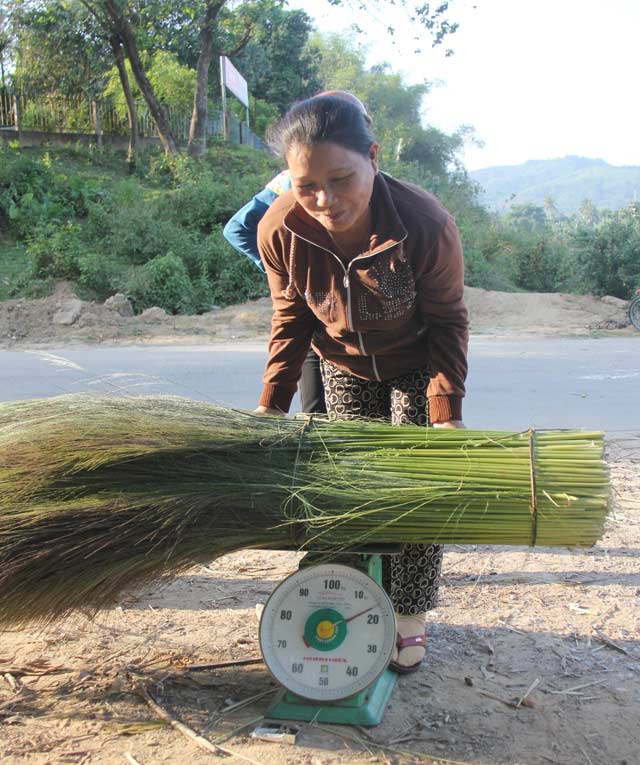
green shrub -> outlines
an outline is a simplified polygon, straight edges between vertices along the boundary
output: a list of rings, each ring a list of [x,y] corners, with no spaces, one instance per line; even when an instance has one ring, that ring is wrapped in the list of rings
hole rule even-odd
[[[100,203],[90,205],[85,228],[85,237],[93,250],[99,241],[101,247],[108,256],[125,264],[141,265],[160,255],[164,255],[170,250],[179,255],[189,247],[189,234],[171,221],[166,212],[161,210],[158,196],[144,191],[134,178],[115,183]]]
[[[205,161],[206,166],[214,173],[231,181],[234,179],[239,182],[249,176],[257,176],[261,178],[261,185],[254,190],[247,188],[244,192],[250,192],[248,199],[259,190],[265,183],[284,169],[283,161],[275,155],[246,146],[228,144],[220,135],[209,140]]]
[[[512,259],[516,272],[514,280],[518,287],[527,291],[548,292],[557,291],[560,280],[560,265],[554,256],[555,252],[552,233],[547,231],[537,233],[512,230],[510,234]]]
[[[235,146],[213,139],[203,159],[183,155],[167,157],[158,152],[144,154],[134,176],[126,176],[124,156],[82,148],[38,149],[0,148],[0,298],[17,295],[32,296],[49,293],[54,279],[72,279],[87,296],[103,299],[117,290],[130,292],[138,311],[155,303],[170,311],[206,311],[213,305],[227,305],[268,294],[265,276],[223,240],[222,225],[280,169],[280,161],[264,152]],[[640,282],[640,215],[636,208],[595,216],[590,223],[576,219],[550,218],[543,209],[524,205],[513,207],[507,217],[493,216],[477,203],[476,188],[460,168],[443,178],[412,162],[386,163],[394,176],[415,182],[438,196],[455,217],[462,238],[466,263],[466,284],[487,289],[590,292],[628,297]]]
[[[283,169],[281,160],[271,154],[248,147],[228,144],[222,138],[210,137],[205,158],[194,158],[187,154],[167,155],[158,153],[145,155],[136,173],[148,183],[175,188],[190,181],[198,181],[204,173],[223,183],[244,185],[245,202],[265,185],[264,184]],[[255,188],[252,188],[248,179],[254,176],[259,180]]]
[[[15,242],[11,239],[0,236],[0,300],[6,300],[19,295],[25,284],[32,276],[31,264],[26,254],[24,245]]]
[[[32,277],[27,279],[23,279],[16,283],[15,295],[29,299],[38,299],[47,297],[54,292],[56,285],[56,279],[50,277],[42,279]]]
[[[173,314],[180,313],[189,314],[195,312],[195,291],[182,259],[171,253],[162,256],[158,256],[141,266],[132,270],[128,276],[126,285],[123,285],[123,289],[131,300],[137,313],[152,306],[158,306]]]
[[[224,225],[235,212],[264,186],[262,179],[257,176],[245,176],[241,179],[218,179],[209,171],[203,171],[199,177],[187,180],[177,188],[166,195],[161,207],[167,217],[171,215],[180,226],[194,227],[205,233],[209,233],[217,223]]]
[[[260,270],[243,255],[230,246],[222,236],[222,227],[217,227],[207,239],[208,277],[211,287],[211,299],[213,304],[224,306],[268,295],[269,293],[266,277]]]
[[[103,301],[119,289],[122,281],[122,264],[104,254],[95,252],[87,252],[78,257],[78,267],[79,273],[77,282],[80,287],[81,297]]]
[[[38,228],[32,237],[27,248],[27,254],[32,262],[33,275],[38,278],[54,278],[75,280],[80,274],[79,259],[86,248],[80,237],[81,227],[75,223],[68,222],[62,225],[57,225],[49,223]]]
[[[8,230],[20,237],[30,237],[38,227],[49,224],[62,224],[75,217],[86,217],[91,203],[100,199],[102,190],[95,180],[85,178],[67,169],[55,167],[50,152],[24,153],[9,149],[0,149],[0,229]]]
[[[624,299],[629,299],[640,284],[640,209],[637,205],[611,213],[594,226],[579,225],[570,239],[576,251],[576,267],[580,287],[596,295],[611,295]]]
[[[47,166],[34,160],[29,156],[13,149],[0,148],[0,230],[11,231],[19,236],[24,236],[40,222],[42,208],[47,195],[47,191],[53,184],[52,174]]]
[[[470,221],[462,217],[458,223],[463,246],[465,261],[465,283],[470,286],[491,290],[510,291],[516,291],[517,270],[513,258],[513,249],[511,241],[505,236],[502,228],[497,221],[491,221],[487,224],[480,226],[474,221]]]
[[[159,50],[146,60],[146,74],[159,101],[169,110],[174,109],[184,113],[189,111],[192,106],[196,77],[196,71],[180,64],[175,55],[167,51]],[[108,80],[102,96],[110,102],[121,120],[126,121],[127,117],[127,110],[118,69],[114,66],[108,74]],[[128,59],[125,64],[132,87],[134,98],[139,101],[143,99],[132,72]],[[146,107],[143,102],[139,108],[141,112],[146,111]]]

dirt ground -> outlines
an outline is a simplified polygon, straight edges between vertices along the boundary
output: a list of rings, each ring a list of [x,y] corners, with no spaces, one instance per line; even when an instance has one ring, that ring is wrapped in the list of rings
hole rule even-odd
[[[156,307],[138,316],[126,316],[106,304],[80,301],[66,283],[60,283],[54,294],[41,300],[13,300],[0,302],[0,348],[37,347],[63,343],[83,343],[128,344],[144,342],[151,343],[198,343],[248,339],[266,335],[270,329],[271,303],[267,297],[238,306],[216,309],[198,316],[171,316]],[[469,308],[472,332],[480,334],[512,334],[535,333],[576,335],[597,331],[633,332],[626,317],[626,302],[613,297],[598,298],[556,293],[506,293],[467,287],[464,297]]]
[[[93,618],[80,614],[45,628],[0,631],[0,763],[4,765],[201,763],[304,765],[384,763],[461,763],[473,765],[640,765],[640,426],[610,436],[607,454],[615,500],[605,537],[592,549],[447,546],[439,604],[428,618],[428,654],[419,672],[400,678],[382,723],[374,728],[302,724],[297,734],[275,744],[251,736],[277,689],[260,659],[255,608],[297,564],[297,553],[245,550],[199,567],[162,585],[123,596],[117,605]],[[3,348],[70,342],[181,342],[254,337],[269,325],[269,304],[265,301],[191,318],[124,319],[106,307],[84,303],[73,325],[53,324],[53,316],[71,296],[64,285],[52,299],[0,304],[0,332]],[[599,330],[626,333],[622,301],[555,295],[511,295],[468,290],[473,331],[496,334],[529,331],[572,334]],[[214,665],[256,659],[253,664]]]

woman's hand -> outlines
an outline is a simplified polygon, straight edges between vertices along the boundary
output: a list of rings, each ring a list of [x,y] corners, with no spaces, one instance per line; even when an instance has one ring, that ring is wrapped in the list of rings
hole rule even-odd
[[[285,412],[278,408],[264,406],[260,405],[253,412],[260,414],[265,414],[279,416],[285,416]]]
[[[457,429],[458,428],[463,429],[467,428],[462,420],[451,420],[438,423],[433,423],[432,427],[437,428]]]

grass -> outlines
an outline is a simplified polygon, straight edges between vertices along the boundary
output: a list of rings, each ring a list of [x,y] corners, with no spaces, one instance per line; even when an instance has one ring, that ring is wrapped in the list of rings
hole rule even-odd
[[[0,300],[7,300],[15,297],[30,296],[27,284],[27,278],[31,271],[31,264],[26,254],[26,247],[24,243],[15,241],[6,236],[0,235]],[[23,285],[21,289],[18,285]]]
[[[13,149],[0,149],[0,230],[6,237],[0,244],[0,300],[12,297],[41,297],[51,291],[50,278],[71,282],[85,297],[102,301],[119,290],[128,293],[137,311],[156,304],[171,312],[205,312],[213,304],[238,303],[266,291],[266,280],[242,255],[235,253],[222,237],[222,225],[281,167],[279,162],[263,151],[215,144],[202,161],[181,155],[170,158],[156,152],[142,153],[134,173],[129,175],[123,154],[107,150],[101,152],[84,147]],[[24,269],[15,270],[21,252],[29,255]],[[159,278],[159,272],[171,268],[173,279]]]

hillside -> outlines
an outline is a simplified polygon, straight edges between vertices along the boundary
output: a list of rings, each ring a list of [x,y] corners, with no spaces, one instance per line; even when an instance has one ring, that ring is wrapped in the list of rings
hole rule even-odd
[[[589,199],[599,208],[618,209],[640,198],[640,166],[613,166],[600,159],[592,159],[575,156],[568,156],[563,158],[550,160],[531,160],[519,165],[491,167],[471,172],[469,176],[483,188],[482,201],[493,209],[502,210],[513,194],[510,204],[533,203],[543,205],[546,198],[551,197],[558,209],[565,214],[577,212],[583,200]]]

